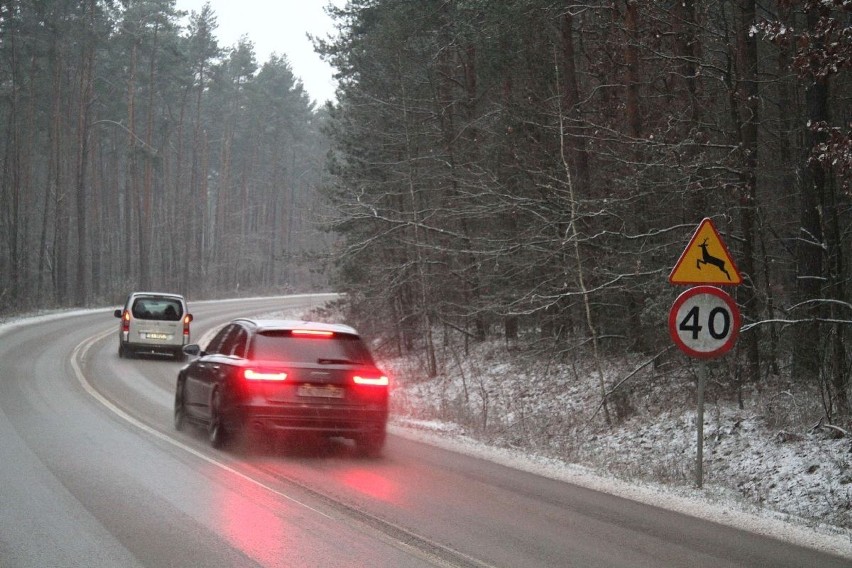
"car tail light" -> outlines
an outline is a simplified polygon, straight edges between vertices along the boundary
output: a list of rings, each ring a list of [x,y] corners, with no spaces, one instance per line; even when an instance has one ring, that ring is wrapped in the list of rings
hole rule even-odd
[[[353,381],[357,384],[371,386],[389,386],[389,379],[386,375],[365,374],[353,375]]]
[[[191,315],[186,314],[183,319],[183,333],[184,337],[188,339],[190,334],[190,323],[192,319]]]
[[[331,331],[320,330],[306,329],[295,329],[292,331],[292,335],[297,336],[323,337],[327,338],[332,336],[335,334]]]
[[[126,332],[125,333],[129,332],[129,327],[130,327],[129,323],[130,319],[130,312],[127,310],[125,310],[122,317],[122,332]]]
[[[277,370],[255,369],[248,368],[244,370],[243,375],[246,380],[253,381],[284,381],[287,377],[287,373],[283,371]]]

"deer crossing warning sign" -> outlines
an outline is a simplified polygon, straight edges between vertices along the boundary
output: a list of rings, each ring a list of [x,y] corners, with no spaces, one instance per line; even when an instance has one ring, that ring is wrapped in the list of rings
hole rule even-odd
[[[693,235],[689,243],[671,272],[668,279],[671,284],[696,285],[738,285],[742,283],[743,279],[713,223],[710,218],[704,218]]]

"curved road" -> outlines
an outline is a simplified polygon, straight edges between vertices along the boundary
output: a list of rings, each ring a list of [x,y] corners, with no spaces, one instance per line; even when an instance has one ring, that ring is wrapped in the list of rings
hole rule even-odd
[[[0,567],[262,567],[288,566],[356,567],[485,566],[516,567],[623,567],[850,566],[848,560],[505,467],[391,435],[383,459],[359,459],[345,442],[223,451],[210,449],[202,432],[172,429],[172,396],[179,363],[155,359],[118,359],[116,325],[111,308],[25,320],[0,327]],[[190,303],[195,340],[234,317],[291,308],[295,316],[329,296],[294,296],[282,298]]]

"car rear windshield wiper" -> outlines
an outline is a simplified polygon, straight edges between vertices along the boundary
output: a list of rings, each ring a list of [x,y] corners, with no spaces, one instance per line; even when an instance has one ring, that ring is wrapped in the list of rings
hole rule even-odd
[[[356,362],[348,359],[326,358],[321,358],[316,362],[319,364],[357,364]]]

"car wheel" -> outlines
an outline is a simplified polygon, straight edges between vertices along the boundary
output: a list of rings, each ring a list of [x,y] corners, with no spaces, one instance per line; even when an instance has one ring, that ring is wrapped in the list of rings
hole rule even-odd
[[[184,396],[184,382],[179,379],[176,389],[174,405],[174,426],[176,430],[180,431],[184,429],[186,422],[186,412]]]
[[[216,389],[211,398],[210,412],[211,414],[208,426],[208,438],[212,447],[216,448],[220,448],[224,447],[227,441],[227,433],[225,429],[221,413],[222,399],[221,391]]]
[[[120,342],[118,350],[118,354],[119,358],[126,358],[127,356],[126,350],[125,346],[121,343]]]
[[[359,454],[366,457],[376,458],[381,456],[384,446],[386,437],[386,433],[384,427],[380,430],[359,436],[356,440],[356,447]]]
[[[179,362],[185,362],[187,358],[186,354],[181,349],[174,352],[174,359]]]

